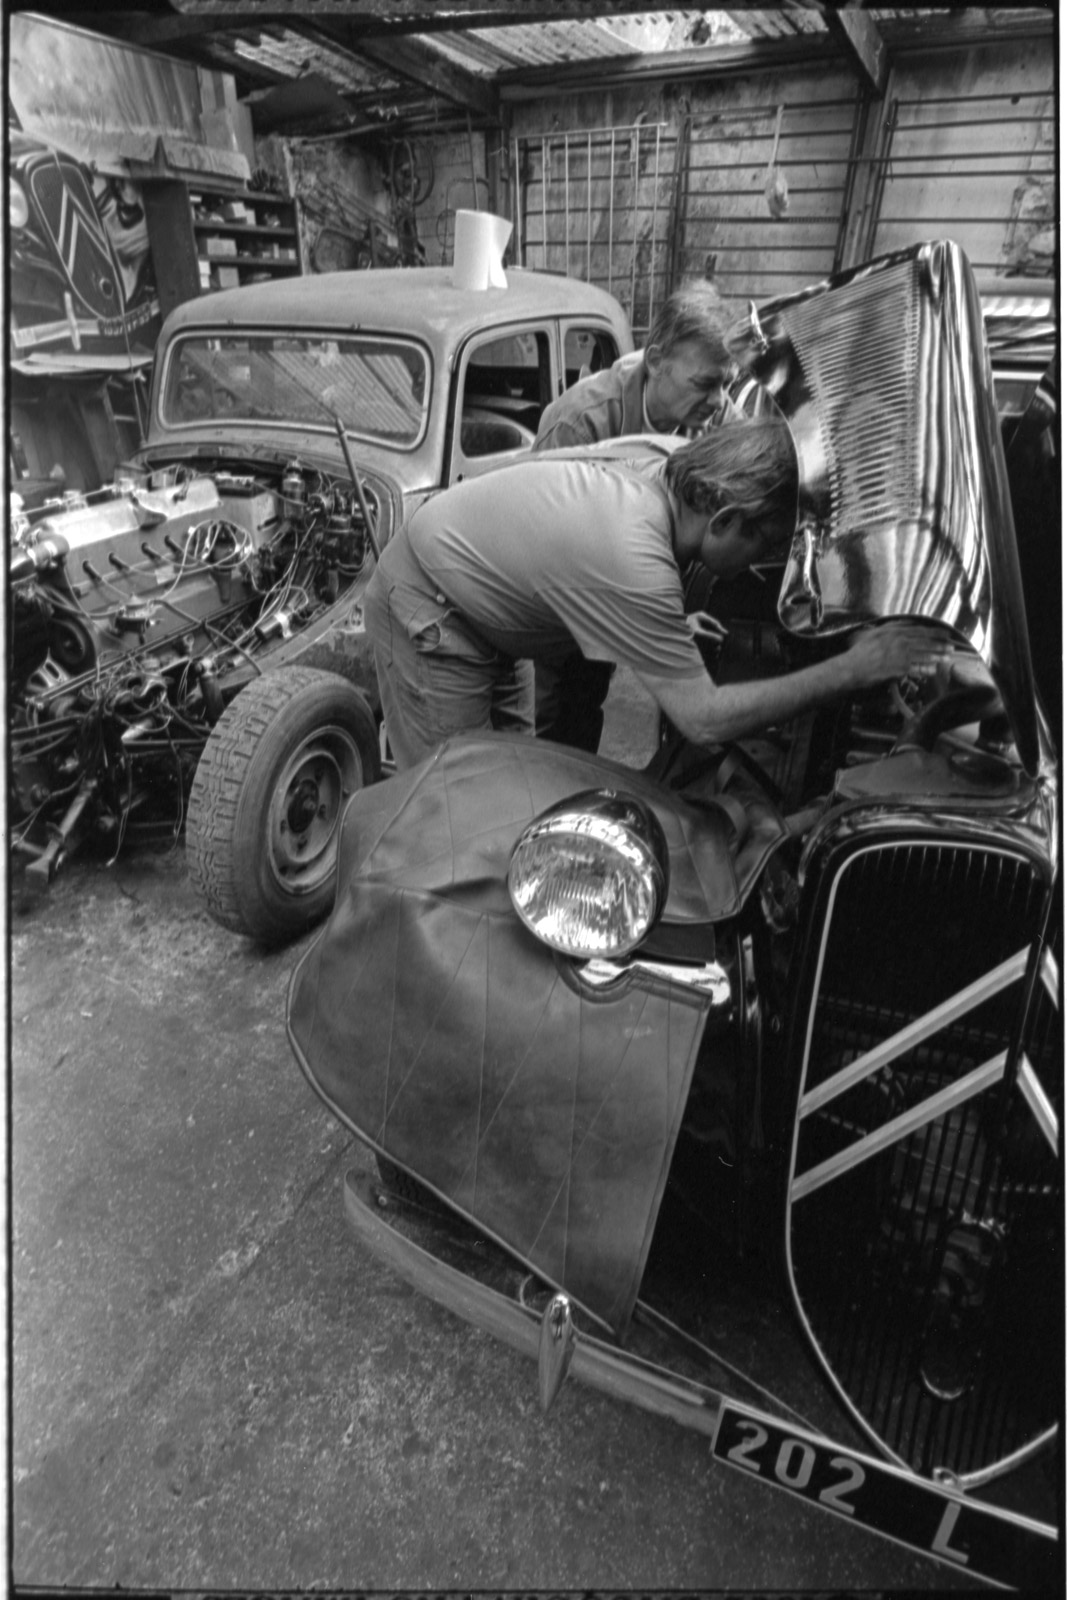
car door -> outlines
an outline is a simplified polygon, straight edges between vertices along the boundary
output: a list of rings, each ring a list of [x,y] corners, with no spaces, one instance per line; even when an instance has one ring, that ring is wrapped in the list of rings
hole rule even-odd
[[[553,324],[548,322],[498,328],[472,337],[463,348],[453,385],[451,425],[446,457],[446,485],[488,470],[525,453],[531,447],[543,409],[553,397],[557,380]]]
[[[579,379],[610,366],[621,353],[612,329],[590,318],[562,318],[545,323],[497,329],[470,339],[462,354],[453,393],[453,407],[446,484],[482,472],[522,455],[532,446],[543,409],[555,398]]]
[[[561,393],[583,378],[610,367],[621,353],[615,334],[607,327],[589,319],[562,318],[559,327],[562,355],[559,389]]]

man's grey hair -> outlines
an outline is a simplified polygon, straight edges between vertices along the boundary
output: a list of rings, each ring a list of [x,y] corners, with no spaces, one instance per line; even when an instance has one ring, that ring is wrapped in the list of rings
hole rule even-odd
[[[659,309],[649,330],[645,348],[656,345],[663,356],[668,356],[682,344],[696,339],[706,345],[711,356],[722,361],[724,368],[730,365],[732,360],[726,341],[726,335],[731,319],[722,297],[712,285],[704,283],[682,288],[671,294]]]

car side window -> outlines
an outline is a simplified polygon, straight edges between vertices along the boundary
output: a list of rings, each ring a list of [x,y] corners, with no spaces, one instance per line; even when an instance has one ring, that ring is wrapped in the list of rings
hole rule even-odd
[[[620,354],[615,340],[609,332],[599,327],[586,327],[574,324],[564,330],[564,387],[569,388],[580,379],[611,366]]]
[[[532,445],[542,410],[552,397],[550,341],[547,329],[522,329],[488,337],[471,346],[461,367],[457,392],[450,482],[498,464],[500,457],[525,451]]]

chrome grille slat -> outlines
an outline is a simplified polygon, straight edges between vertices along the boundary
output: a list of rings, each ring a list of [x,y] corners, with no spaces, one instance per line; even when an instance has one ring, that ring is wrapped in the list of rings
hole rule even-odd
[[[1037,1328],[1051,1314],[1033,1240],[1055,1234],[1063,1191],[1056,1157],[1019,1088],[986,1087],[965,1101],[946,1091],[997,1054],[1003,1062],[1022,996],[1025,963],[1016,963],[1018,978],[934,1036],[811,1111],[798,1125],[789,1224],[790,1263],[798,1309],[826,1369],[857,1417],[893,1457],[926,1474],[941,1466],[965,1476],[1005,1457],[1047,1427],[1038,1334],[1019,1324],[1019,1303],[1031,1307]],[[975,979],[1026,948],[1039,925],[1047,886],[1025,861],[1009,853],[940,843],[861,850],[840,870],[827,922],[802,1090],[805,1095]],[[803,1179],[837,1150],[846,1152],[909,1108],[939,1096],[948,1109],[848,1170],[806,1190]],[[1023,1047],[1057,1116],[1062,1115],[1057,1016],[1047,985],[1039,984]],[[878,929],[865,926],[869,906],[879,906]]]
[[[884,283],[860,279],[842,287],[826,302],[801,302],[782,318],[816,402],[821,443],[827,463],[834,525],[868,530],[883,522],[897,523],[903,507],[916,507],[922,488],[920,437],[914,417],[919,351],[918,298],[914,292],[915,262],[908,262],[886,273]],[[864,397],[875,397],[877,410],[873,416]]]

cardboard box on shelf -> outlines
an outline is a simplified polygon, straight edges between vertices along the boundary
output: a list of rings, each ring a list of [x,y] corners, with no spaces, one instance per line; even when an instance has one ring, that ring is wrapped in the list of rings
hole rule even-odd
[[[238,267],[228,266],[219,266],[214,270],[218,280],[218,287],[223,288],[239,287],[240,283],[240,273]]]
[[[206,254],[211,257],[237,256],[237,244],[235,239],[209,235],[204,240]]]

